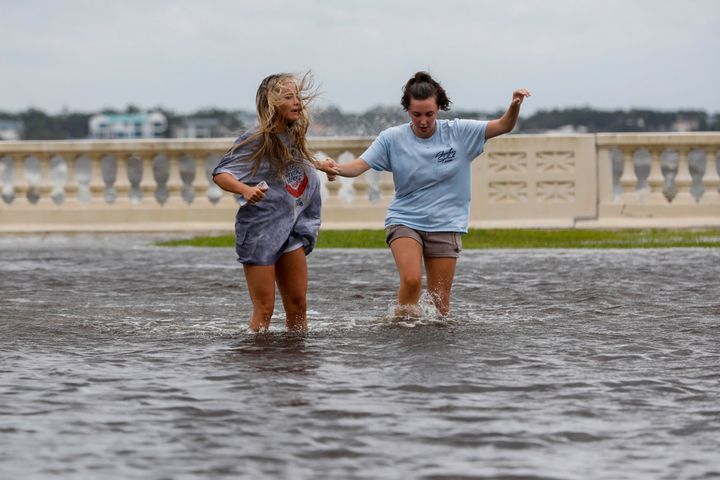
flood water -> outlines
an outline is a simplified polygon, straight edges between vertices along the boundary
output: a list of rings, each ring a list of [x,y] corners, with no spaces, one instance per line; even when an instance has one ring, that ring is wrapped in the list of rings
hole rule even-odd
[[[720,476],[720,249],[581,251],[464,251],[458,264],[451,317],[442,319],[429,312],[421,320],[397,323],[387,318],[398,280],[388,250],[318,250],[309,257],[309,334],[287,334],[280,300],[270,332],[252,335],[245,328],[250,309],[242,273],[231,249],[161,248],[145,238],[125,237],[0,238],[0,478],[190,479],[194,478],[467,479],[708,479]]]

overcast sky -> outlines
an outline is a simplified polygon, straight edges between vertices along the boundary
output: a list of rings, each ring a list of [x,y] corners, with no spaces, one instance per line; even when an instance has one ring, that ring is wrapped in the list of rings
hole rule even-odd
[[[506,106],[514,88],[527,87],[534,95],[525,105],[527,111],[557,107],[590,106],[603,109],[636,107],[666,110],[688,108],[720,113],[720,0],[363,0],[0,0],[0,111],[20,111],[32,106],[54,113],[63,108],[90,112],[104,107],[123,108],[130,103],[143,107],[161,106],[183,113],[206,107],[253,109],[254,93],[262,77],[278,71],[300,72],[311,69],[323,93],[322,102],[336,105],[346,112],[360,112],[373,106],[398,104],[402,84],[417,70],[428,70],[444,84],[456,109],[491,110]]]

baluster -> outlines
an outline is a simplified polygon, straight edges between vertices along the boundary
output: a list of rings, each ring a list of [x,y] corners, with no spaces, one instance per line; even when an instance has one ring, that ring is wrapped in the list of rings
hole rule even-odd
[[[720,203],[720,192],[717,190],[720,185],[720,178],[717,166],[716,157],[718,152],[709,147],[705,151],[705,172],[702,180],[704,188],[704,192],[699,203],[704,204],[716,204]]]
[[[210,187],[206,164],[207,153],[203,152],[197,152],[193,154],[195,162],[195,173],[191,184],[195,200],[205,202],[209,201],[207,194]]]
[[[25,171],[25,158],[21,155],[7,155],[14,160],[15,173],[13,185],[14,201],[23,203],[28,201],[28,194],[30,187]]]
[[[10,200],[10,193],[12,186],[14,182],[14,178],[7,178],[8,177],[5,172],[6,166],[9,161],[10,157],[6,155],[0,154],[0,209],[5,208],[6,200]],[[6,178],[10,183],[9,186],[6,182]]]
[[[691,205],[696,204],[696,201],[690,192],[690,187],[692,183],[692,178],[689,169],[689,147],[677,147],[678,157],[678,170],[675,179],[675,184],[677,191],[676,195],[673,199],[673,204],[682,205]]]
[[[65,203],[77,203],[78,199],[77,195],[78,195],[79,186],[77,178],[77,165],[79,156],[68,153],[64,156],[66,163],[66,176],[64,188],[65,196]]]
[[[664,205],[668,203],[668,201],[663,192],[663,189],[665,180],[662,173],[661,156],[663,148],[648,148],[651,158],[650,170],[647,179],[649,191],[646,197],[647,203],[657,205]]]
[[[50,162],[51,158],[51,154],[47,153],[35,153],[34,155],[40,162],[40,174],[38,188],[39,197],[38,204],[43,203],[52,203],[51,195],[53,191],[53,186],[51,176]]]
[[[116,200],[123,202],[130,202],[129,194],[131,189],[131,184],[129,179],[128,164],[129,160],[133,155],[130,153],[123,153],[125,152],[115,154],[116,160],[116,176],[114,186],[117,196]]]
[[[168,161],[168,180],[166,184],[168,195],[168,202],[182,202],[182,188],[183,184],[180,172],[180,160],[181,154],[176,152],[169,152],[166,154]]]
[[[12,203],[26,201],[26,197],[28,189],[28,185],[24,173],[24,166],[22,157],[11,154],[7,154],[6,157],[10,159],[13,165],[13,170],[14,174],[10,180],[11,182],[9,190],[9,194],[12,198]]]
[[[622,187],[623,191],[622,195],[624,203],[637,203],[638,195],[636,190],[638,179],[636,175],[634,161],[634,155],[635,149],[631,147],[625,147],[621,150],[624,157],[623,170],[622,175],[619,180],[619,182]]]
[[[155,194],[157,183],[154,176],[153,166],[154,154],[137,154],[136,156],[140,158],[142,167],[141,176],[139,183],[140,199],[140,204],[156,204]]]
[[[90,202],[92,204],[102,204],[106,202],[105,197],[106,186],[102,171],[102,160],[106,154],[100,153],[90,153],[86,155],[90,159],[91,169],[89,188],[91,197]]]

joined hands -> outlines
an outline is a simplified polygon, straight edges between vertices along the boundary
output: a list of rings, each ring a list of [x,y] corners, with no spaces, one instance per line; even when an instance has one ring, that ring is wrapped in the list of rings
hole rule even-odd
[[[335,160],[327,156],[324,160],[320,161],[316,161],[316,168],[321,171],[327,174],[328,181],[334,181],[339,173],[339,166]]]

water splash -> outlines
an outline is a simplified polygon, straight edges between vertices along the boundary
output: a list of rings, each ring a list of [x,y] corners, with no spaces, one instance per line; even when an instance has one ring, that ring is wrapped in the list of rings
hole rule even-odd
[[[437,308],[432,294],[426,291],[422,294],[416,307],[411,309],[403,308],[395,301],[389,304],[385,313],[381,320],[385,324],[389,324],[393,326],[408,328],[414,328],[427,325],[445,325],[451,321],[451,317],[447,315],[442,315]]]

